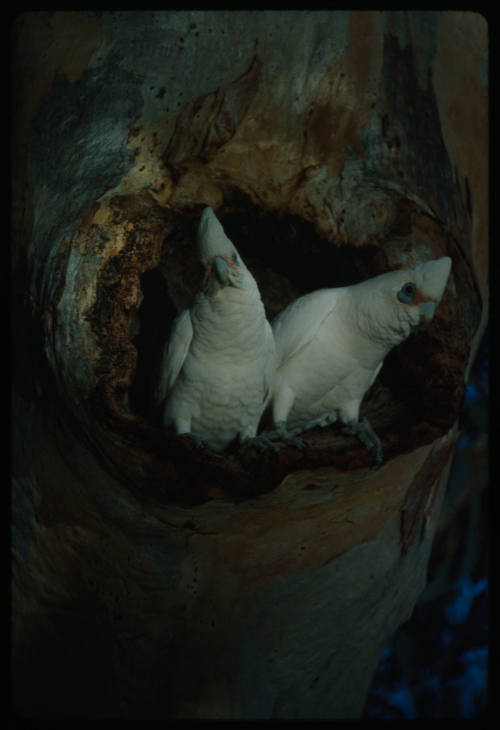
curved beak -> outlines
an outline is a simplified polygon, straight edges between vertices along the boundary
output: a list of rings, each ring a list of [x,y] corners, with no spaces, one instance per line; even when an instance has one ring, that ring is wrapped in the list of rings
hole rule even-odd
[[[424,301],[418,305],[420,313],[425,320],[428,321],[432,320],[436,309],[436,303],[432,301]]]
[[[419,270],[422,281],[420,288],[426,297],[437,303],[441,300],[448,280],[451,268],[451,257],[445,256],[439,259],[427,262],[414,267]]]
[[[451,269],[452,262],[450,257],[444,256],[439,259],[424,263],[414,268],[418,271],[421,278],[421,283],[419,287],[423,300],[419,304],[419,309],[424,319],[430,321],[433,317],[437,307],[444,293]]]

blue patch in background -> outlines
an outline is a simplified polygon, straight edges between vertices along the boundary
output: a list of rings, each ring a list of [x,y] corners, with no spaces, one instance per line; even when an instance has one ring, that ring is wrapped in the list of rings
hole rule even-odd
[[[488,699],[488,572],[488,492],[489,480],[488,457],[489,363],[488,330],[485,332],[465,393],[461,422],[461,430],[428,569],[428,584],[415,608],[411,619],[399,628],[383,649],[366,703],[363,718],[384,719],[445,718],[469,719],[485,715]]]

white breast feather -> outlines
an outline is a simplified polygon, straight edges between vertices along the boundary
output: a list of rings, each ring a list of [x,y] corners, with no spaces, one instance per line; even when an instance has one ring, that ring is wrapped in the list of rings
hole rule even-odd
[[[210,209],[204,209],[198,233],[200,257],[210,278],[213,256],[223,256],[237,277],[230,286],[213,286],[198,293],[190,310],[186,310],[175,321],[169,343],[166,347],[161,377],[157,389],[158,397],[167,394],[163,419],[166,426],[174,425],[178,433],[190,433],[203,441],[211,449],[221,451],[238,436],[241,441],[255,436],[261,415],[272,393],[275,368],[275,347],[271,329],[267,321],[257,285],[240,258],[236,264],[234,257],[239,255]]]

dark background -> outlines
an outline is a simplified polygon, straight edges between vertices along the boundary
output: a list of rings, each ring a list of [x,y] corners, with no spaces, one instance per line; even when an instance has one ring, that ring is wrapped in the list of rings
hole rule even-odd
[[[476,718],[485,714],[488,704],[488,686],[489,544],[489,462],[488,457],[489,411],[489,339],[487,330],[477,354],[466,390],[461,419],[461,431],[445,497],[428,570],[428,584],[416,606],[410,620],[401,626],[384,647],[365,707],[364,718]]]

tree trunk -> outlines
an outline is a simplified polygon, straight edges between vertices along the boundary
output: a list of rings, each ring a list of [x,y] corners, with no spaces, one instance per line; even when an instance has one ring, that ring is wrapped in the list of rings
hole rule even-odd
[[[487,319],[488,219],[487,26],[480,14],[452,12],[236,11],[186,12],[32,12],[17,18],[13,33],[13,345],[13,689],[16,711],[30,716],[73,717],[331,718],[359,716],[384,641],[410,614],[425,584],[426,568],[456,440],[465,380]],[[386,461],[376,470],[361,445],[332,428],[308,432],[309,451],[283,447],[279,455],[198,452],[190,442],[161,427],[150,400],[159,354],[175,315],[189,304],[201,281],[194,236],[202,207],[213,207],[256,279],[270,320],[295,297],[321,287],[344,285],[441,255],[452,256],[450,282],[431,325],[391,353],[362,406],[382,441]]]

